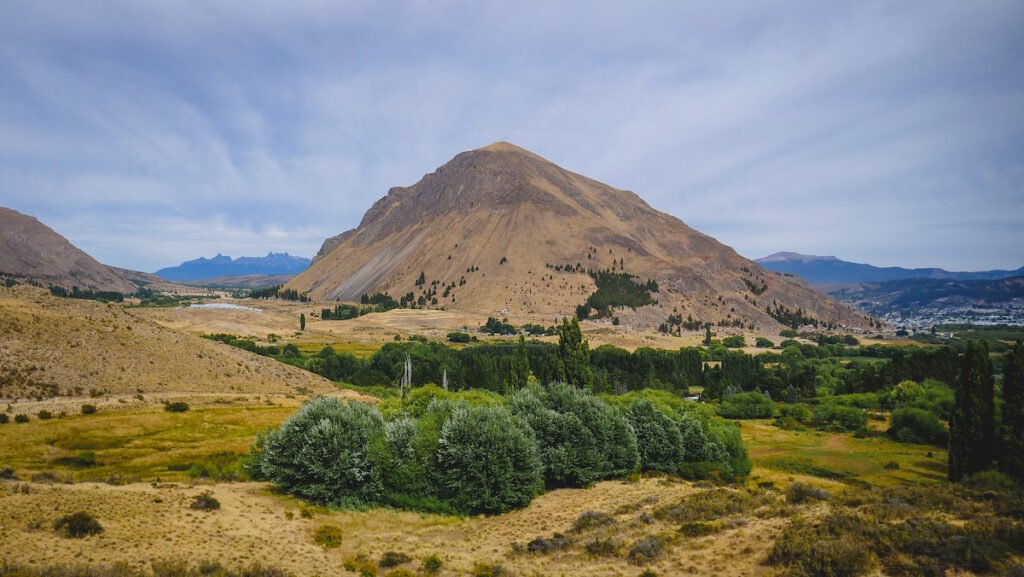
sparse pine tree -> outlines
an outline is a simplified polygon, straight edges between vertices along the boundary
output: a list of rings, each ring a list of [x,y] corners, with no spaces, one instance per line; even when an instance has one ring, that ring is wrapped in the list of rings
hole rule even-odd
[[[300,331],[304,331],[305,329],[306,323],[306,319],[304,313],[300,313]]]
[[[992,365],[988,357],[988,347],[984,342],[970,341],[962,355],[958,378],[955,387],[955,402],[949,419],[949,480],[956,482],[975,473],[988,469],[992,465],[995,436],[994,419],[994,389]]]
[[[570,319],[563,318],[562,324],[559,328],[559,354],[566,383],[579,388],[587,386],[590,380],[590,358],[589,343],[582,336],[578,320],[574,317]]]
[[[510,383],[512,391],[517,391],[523,389],[527,385],[530,369],[525,340],[524,335],[519,335],[519,340],[512,361],[511,376]]]
[[[425,284],[425,273],[421,271],[421,272],[415,283],[416,286],[421,286]]]
[[[1017,341],[1013,349],[1004,356],[1003,367],[1002,397],[1004,402],[1002,416],[1002,446],[999,459],[1000,470],[1020,480],[1024,480],[1024,343]]]

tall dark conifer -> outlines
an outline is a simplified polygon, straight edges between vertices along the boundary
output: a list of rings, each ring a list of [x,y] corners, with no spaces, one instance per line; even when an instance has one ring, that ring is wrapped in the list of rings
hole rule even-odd
[[[1003,400],[1001,442],[1001,448],[998,459],[1002,471],[1020,480],[1024,480],[1024,343],[1018,340],[1013,349],[1004,356],[1003,369],[1002,396]]]
[[[955,385],[955,403],[950,415],[949,428],[949,478],[953,481],[960,481],[965,477],[989,468],[993,460],[995,439],[994,410],[994,386],[992,365],[988,355],[988,347],[984,342],[970,341],[961,357],[958,378]]]

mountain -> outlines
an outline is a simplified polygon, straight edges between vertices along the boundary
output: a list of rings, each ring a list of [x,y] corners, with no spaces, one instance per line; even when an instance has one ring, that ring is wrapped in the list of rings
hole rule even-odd
[[[55,285],[102,291],[113,291],[127,294],[135,292],[136,287],[117,271],[100,263],[35,218],[8,208],[0,207],[0,275],[29,278],[45,285]]]
[[[310,259],[290,255],[286,253],[270,253],[263,257],[241,257],[233,259],[219,254],[210,259],[202,258],[184,262],[180,265],[159,270],[155,274],[163,279],[181,282],[207,280],[221,277],[255,275],[295,275],[306,269],[310,263]]]
[[[499,143],[460,154],[412,186],[393,188],[370,208],[357,228],[326,240],[310,267],[286,285],[319,300],[358,300],[365,294],[383,291],[396,299],[410,293],[427,305],[490,314],[507,313],[550,318],[571,314],[597,290],[596,280],[585,271],[609,270],[635,275],[640,283],[655,279],[658,290],[650,296],[658,302],[637,309],[617,308],[615,314],[634,326],[654,327],[674,314],[697,321],[777,329],[781,326],[765,309],[798,311],[818,321],[853,326],[867,325],[868,319],[793,278],[773,274],[672,216],[653,209],[635,193],[617,189],[566,170],[526,150],[507,143]]]
[[[869,282],[882,282],[895,280],[921,278],[963,280],[993,280],[1024,275],[1024,266],[1014,271],[997,270],[974,272],[952,272],[937,268],[924,268],[910,269],[898,267],[877,267],[867,264],[855,263],[841,260],[833,256],[818,256],[787,252],[781,252],[756,260],[758,264],[771,271],[797,275],[814,285],[855,284]]]

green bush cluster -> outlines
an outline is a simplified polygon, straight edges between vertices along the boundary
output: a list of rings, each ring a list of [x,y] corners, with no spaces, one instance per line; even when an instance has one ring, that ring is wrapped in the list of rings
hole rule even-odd
[[[933,413],[923,409],[908,407],[902,407],[892,412],[890,427],[887,432],[889,436],[900,442],[908,443],[931,444],[942,447],[946,446],[948,435],[945,425]]]
[[[770,399],[760,392],[747,392],[730,395],[723,398],[718,413],[723,417],[733,419],[756,419],[771,418],[774,413],[774,404]]]
[[[509,401],[510,411],[528,424],[538,448],[543,468],[545,484],[548,488],[585,486],[600,479],[625,475],[637,467],[638,459],[637,438],[629,424],[621,413],[599,399],[579,389],[560,383],[544,388],[529,388],[514,394]]]
[[[811,422],[814,426],[839,431],[856,431],[864,429],[867,424],[867,415],[863,410],[831,403],[825,403],[814,408],[811,417]]]
[[[713,472],[729,478],[746,476],[751,465],[737,427],[690,406],[687,402],[666,393],[619,397],[612,403],[560,382],[546,387],[529,387],[506,398],[483,391],[452,393],[433,386],[412,390],[405,399],[387,399],[379,407],[324,398],[308,402],[278,429],[259,435],[246,470],[255,478],[272,481],[293,494],[320,503],[344,506],[384,505],[408,509],[449,513],[496,513],[524,506],[545,488],[585,486],[597,480],[624,476],[639,469],[685,474],[688,465],[704,465],[706,474]]]

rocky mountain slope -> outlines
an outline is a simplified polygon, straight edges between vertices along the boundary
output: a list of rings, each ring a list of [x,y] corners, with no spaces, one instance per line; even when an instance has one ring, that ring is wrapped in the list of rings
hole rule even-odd
[[[286,286],[321,300],[358,300],[365,294],[382,291],[397,299],[408,294],[425,305],[492,314],[500,313],[547,318],[572,314],[598,287],[590,271],[606,270],[635,275],[639,284],[654,279],[658,290],[649,295],[657,304],[614,310],[621,320],[641,328],[653,328],[670,317],[765,330],[781,329],[778,311],[801,311],[806,318],[848,327],[867,326],[868,319],[793,278],[771,273],[711,237],[694,230],[675,217],[653,209],[635,193],[617,189],[566,170],[526,150],[505,142],[460,154],[413,186],[393,188],[366,213],[358,227],[326,241],[311,266]]]

